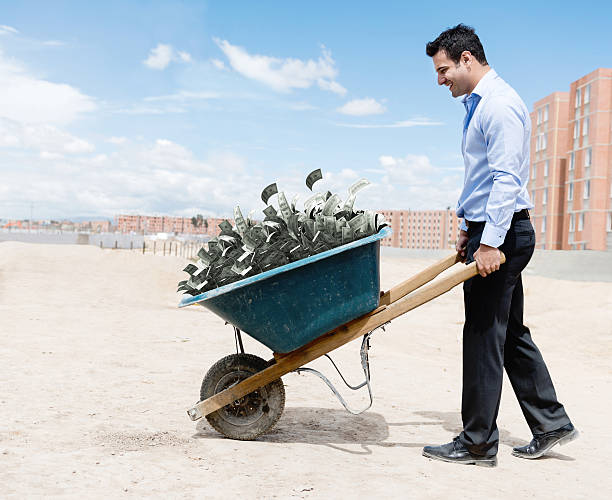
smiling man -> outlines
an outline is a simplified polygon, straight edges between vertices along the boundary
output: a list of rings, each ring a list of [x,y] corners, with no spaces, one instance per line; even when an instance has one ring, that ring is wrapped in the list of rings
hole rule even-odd
[[[462,409],[463,431],[450,443],[439,446],[425,446],[423,456],[448,462],[489,466],[496,466],[499,435],[496,423],[505,368],[525,418],[533,434],[531,444],[513,449],[513,455],[523,458],[538,458],[554,446],[574,439],[578,434],[558,400],[546,365],[523,320],[523,290],[521,276],[534,251],[535,237],[528,210],[533,207],[528,196],[530,123],[528,110],[518,94],[489,67],[481,42],[471,27],[460,24],[445,31],[426,46],[426,54],[432,58],[439,85],[448,87],[453,97],[463,96],[466,114],[463,125],[462,151],[465,167],[464,187],[458,202],[457,215],[462,221],[456,249],[462,260],[477,263],[479,275],[464,283],[465,322],[463,332],[463,382]],[[505,254],[506,264],[500,264],[500,251]]]

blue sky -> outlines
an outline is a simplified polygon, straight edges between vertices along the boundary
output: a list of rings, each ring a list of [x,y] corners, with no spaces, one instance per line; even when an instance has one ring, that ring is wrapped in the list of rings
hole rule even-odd
[[[462,22],[476,27],[491,66],[518,91],[530,109],[534,101],[556,90],[567,90],[570,82],[598,67],[612,66],[609,33],[612,7],[606,2],[514,2],[510,7],[488,2],[465,2],[454,7],[430,2],[168,2],[21,2],[2,2],[0,22],[0,218],[29,217],[32,202],[35,218],[108,217],[121,213],[231,215],[235,203],[245,211],[264,208],[258,196],[264,186],[276,180],[290,200],[297,193],[302,201],[309,195],[303,179],[312,169],[321,168],[325,178],[315,187],[343,192],[354,181],[364,176],[375,185],[359,194],[358,207],[420,209],[454,206],[463,179],[459,146],[463,106],[437,85],[431,61],[424,53],[424,45],[447,27]]]

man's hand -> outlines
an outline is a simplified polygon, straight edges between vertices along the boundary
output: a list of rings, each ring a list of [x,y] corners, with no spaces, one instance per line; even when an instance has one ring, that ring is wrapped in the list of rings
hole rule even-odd
[[[456,250],[460,258],[460,262],[465,262],[466,258],[466,251],[468,239],[468,234],[465,230],[460,230],[458,238],[456,244]]]
[[[479,249],[474,254],[474,260],[476,261],[479,274],[483,277],[485,277],[495,271],[499,270],[501,263],[501,254],[498,248],[492,247],[481,243]]]

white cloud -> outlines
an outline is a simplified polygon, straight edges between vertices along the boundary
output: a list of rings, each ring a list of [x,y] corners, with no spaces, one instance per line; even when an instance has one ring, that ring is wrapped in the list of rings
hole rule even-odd
[[[362,99],[357,99],[349,101],[341,107],[337,109],[340,113],[355,116],[363,116],[381,114],[387,110],[385,106],[372,98],[366,98]]]
[[[56,152],[36,152],[14,155],[10,162],[0,162],[0,192],[3,197],[3,205],[14,207],[29,207],[30,200],[36,200],[40,217],[54,217],[92,214],[110,216],[126,212],[189,215],[196,213],[231,216],[234,206],[239,203],[246,215],[251,208],[264,209],[257,188],[246,190],[245,186],[264,186],[270,182],[249,168],[245,158],[228,152],[212,154],[201,160],[185,147],[167,139],[160,138],[152,143],[128,142],[124,148],[107,154],[79,156],[62,155]],[[23,183],[24,175],[30,180]]]
[[[192,61],[192,57],[189,53],[182,51],[176,51],[171,45],[159,43],[157,46],[150,50],[148,57],[142,63],[152,69],[161,70],[165,69],[172,61],[178,61],[188,63]]]
[[[182,51],[178,51],[177,53],[180,60],[184,62],[188,63],[192,62],[192,57],[189,53]]]
[[[377,168],[366,169],[371,175],[370,180],[374,182],[373,188],[358,196],[363,206],[379,209],[439,209],[449,206],[454,207],[460,192],[463,176],[459,167],[453,168],[442,168],[434,165],[428,156],[408,154],[402,157],[396,157],[389,155],[380,155]]]
[[[4,25],[0,25],[0,35],[13,34],[17,34],[20,32],[14,28],[10,26]]]
[[[97,108],[94,99],[82,93],[76,88],[67,84],[50,82],[31,75],[16,61],[6,58],[0,49],[0,110],[0,117],[2,117],[21,122],[38,123],[67,123],[76,119],[80,114],[92,111]]]
[[[95,148],[92,144],[86,141],[48,124],[26,124],[8,119],[0,118],[0,148],[8,148],[39,151],[42,157],[49,159],[48,154],[80,154],[93,152]]]
[[[114,136],[107,139],[108,144],[109,143],[119,145],[125,144],[127,142],[127,138],[125,137],[116,137]]]
[[[354,128],[368,129],[385,128],[406,128],[418,126],[436,126],[443,125],[443,122],[438,122],[425,118],[418,118],[409,120],[399,121],[388,124],[361,124],[339,123],[334,124],[341,127]]]
[[[163,95],[159,96],[153,96],[145,97],[144,101],[150,102],[161,101],[178,101],[197,100],[201,100],[218,99],[222,97],[218,92],[204,91],[197,92],[191,91],[181,91],[174,94]]]
[[[234,70],[246,77],[262,83],[279,92],[288,92],[294,89],[304,89],[309,88],[316,84],[319,88],[342,95],[346,94],[346,89],[335,80],[339,73],[329,50],[322,46],[322,54],[316,61],[311,59],[304,61],[300,59],[290,58],[283,59],[269,56],[248,53],[244,48],[230,44],[227,40],[222,40],[214,38],[215,42],[227,57],[230,65]]]
[[[63,46],[67,45],[66,42],[65,42],[58,40],[48,40],[42,42],[42,45],[47,46]]]
[[[209,61],[218,69],[221,70],[225,70],[226,68],[225,63],[222,61],[218,59],[214,59],[214,58]]]

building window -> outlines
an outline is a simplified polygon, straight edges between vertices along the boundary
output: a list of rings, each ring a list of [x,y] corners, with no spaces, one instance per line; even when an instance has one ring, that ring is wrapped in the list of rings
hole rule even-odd
[[[543,122],[547,122],[548,121],[549,111],[549,106],[547,103],[546,106],[544,108]]]
[[[591,166],[592,158],[592,148],[590,147],[586,149],[585,154],[584,166]]]
[[[584,213],[581,213],[578,218],[578,231],[582,231],[584,226]]]
[[[549,174],[549,160],[546,160],[544,167],[544,177],[547,177]]]
[[[590,195],[590,180],[586,180],[584,183],[584,188],[583,197],[584,199],[588,199]]]
[[[588,104],[590,101],[590,96],[591,84],[588,84],[584,89],[584,104]]]
[[[535,190],[532,190],[531,193],[531,200],[534,204],[535,202]],[[612,191],[612,186],[611,188],[611,193]]]
[[[579,134],[579,122],[580,121],[576,120],[574,125],[574,129],[573,138],[576,139],[578,138]]]
[[[546,187],[543,191],[543,193],[542,204],[545,205],[547,204],[547,189]]]
[[[532,174],[532,180],[535,180],[537,177],[537,164],[535,164],[533,165]]]
[[[569,170],[573,170],[575,165],[575,153],[571,151],[570,156]]]
[[[607,230],[608,232],[612,232],[612,212],[611,212],[607,214]]]
[[[548,135],[544,134],[542,136],[542,148],[540,149],[546,149],[547,147],[547,136]]]
[[[574,214],[570,214],[569,221],[569,230],[570,232],[574,232],[574,224],[575,226],[574,218]]]
[[[575,106],[577,108],[580,106],[581,102],[581,90],[579,87],[576,91],[576,95]]]
[[[537,112],[537,125],[540,125],[542,122],[542,110],[540,107]]]
[[[583,136],[588,136],[589,130],[589,117],[585,117],[583,121]]]
[[[573,199],[573,183],[570,183],[568,187],[568,201],[572,201]]]
[[[546,217],[545,215],[542,219],[541,232],[543,232],[543,234],[546,230]]]

